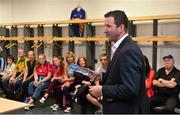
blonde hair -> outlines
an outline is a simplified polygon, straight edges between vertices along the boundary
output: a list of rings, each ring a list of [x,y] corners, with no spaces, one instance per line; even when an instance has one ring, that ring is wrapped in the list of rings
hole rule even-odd
[[[68,64],[68,58],[72,57],[75,63],[75,54],[73,52],[69,51],[68,51],[66,55],[66,61]]]

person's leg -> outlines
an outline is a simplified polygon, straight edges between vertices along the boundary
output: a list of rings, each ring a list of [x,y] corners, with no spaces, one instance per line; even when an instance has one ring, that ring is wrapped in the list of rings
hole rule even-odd
[[[64,87],[63,90],[63,94],[65,97],[68,103],[68,106],[72,108],[72,99],[70,94],[69,93],[69,87]]]
[[[168,113],[174,113],[174,110],[177,105],[178,101],[179,100],[174,97],[171,97],[167,99],[164,105],[165,105],[166,109],[165,107],[165,112]]]
[[[164,103],[166,99],[166,98],[161,96],[155,95],[154,96],[150,98],[149,102],[150,106],[150,110],[152,114],[153,113],[155,112],[154,109],[154,108],[158,106],[162,106]]]
[[[4,89],[5,96],[7,93],[7,91],[9,87],[9,83],[10,77],[7,77],[3,80],[2,81]]]
[[[45,102],[49,95],[51,95],[53,91],[59,83],[59,81],[58,80],[53,80],[50,84],[49,83],[48,90],[45,94],[40,100],[41,103],[45,103]]]
[[[0,89],[4,90],[2,89],[4,89],[2,81],[2,79],[3,81],[2,76],[0,76]]]
[[[34,100],[38,100],[37,99],[42,91],[46,88],[47,88],[50,82],[51,81],[47,81],[43,83],[42,83],[36,88],[34,93],[32,97]]]
[[[13,86],[15,92],[21,85],[23,80],[22,78],[18,78],[13,81]]]
[[[28,92],[29,96],[32,96],[34,92],[34,87],[35,89],[34,85],[34,81],[33,81],[29,83],[28,88]]]
[[[86,97],[86,99],[92,103],[94,105],[101,109],[102,109],[102,105],[97,99],[93,97],[89,94],[87,94]]]
[[[23,98],[29,97],[28,88],[29,85],[34,79],[35,78],[31,78],[23,82],[22,86],[22,90]]]
[[[50,84],[48,88],[48,92],[46,93],[45,97],[47,97],[52,94],[53,91],[59,83],[59,81],[57,80],[53,80]]]
[[[77,93],[75,94],[76,96],[74,97],[77,97],[78,102],[81,106],[81,114],[86,114],[87,110],[87,103],[86,96],[88,92],[88,86],[82,85],[83,86],[79,87]]]
[[[34,81],[33,81],[29,83],[28,87],[29,99],[28,104],[30,104],[23,109],[27,110],[31,109],[30,108],[34,106],[34,99],[33,101],[32,96],[34,93],[35,86],[34,85]]]
[[[61,89],[61,86],[63,85],[59,85],[56,89],[57,95],[55,98],[56,98],[56,104],[58,104],[62,109],[63,107],[63,93]]]

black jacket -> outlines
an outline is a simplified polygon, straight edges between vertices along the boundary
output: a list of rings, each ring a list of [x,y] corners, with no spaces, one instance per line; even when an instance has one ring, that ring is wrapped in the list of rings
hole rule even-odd
[[[102,90],[103,98],[103,113],[117,113],[115,114],[122,113],[149,113],[149,106],[147,98],[146,90],[145,85],[145,74],[144,59],[142,53],[140,49],[137,45],[130,37],[126,37],[119,46],[114,54],[114,55],[108,66],[105,77],[104,77]]]

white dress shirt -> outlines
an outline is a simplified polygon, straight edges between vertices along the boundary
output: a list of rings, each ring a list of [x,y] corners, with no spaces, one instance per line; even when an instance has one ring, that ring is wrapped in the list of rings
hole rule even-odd
[[[115,52],[124,39],[129,35],[127,34],[126,34],[116,42],[111,48],[111,60]]]

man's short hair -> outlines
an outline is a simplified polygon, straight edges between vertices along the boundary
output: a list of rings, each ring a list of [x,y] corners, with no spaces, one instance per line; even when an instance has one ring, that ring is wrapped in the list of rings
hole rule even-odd
[[[105,18],[108,17],[114,17],[114,19],[116,27],[119,27],[122,23],[125,27],[125,31],[129,30],[128,29],[128,18],[125,13],[124,11],[118,10],[113,10],[115,11],[111,11],[105,14],[104,16]]]
[[[107,57],[108,60],[109,58],[109,56],[105,53],[101,54],[100,54],[99,58],[102,57]]]

